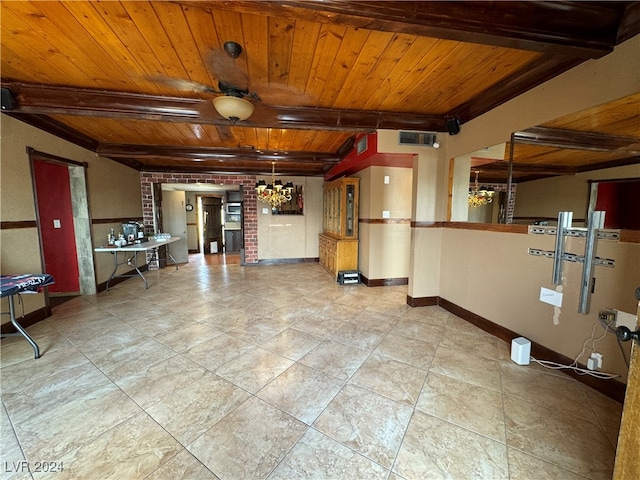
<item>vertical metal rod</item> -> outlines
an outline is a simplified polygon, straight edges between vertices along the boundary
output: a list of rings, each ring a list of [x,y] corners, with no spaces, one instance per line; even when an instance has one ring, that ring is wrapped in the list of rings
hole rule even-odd
[[[561,285],[562,281],[562,259],[564,252],[565,229],[571,228],[573,212],[559,212],[558,216],[557,227],[555,250],[552,279],[552,283],[555,285]]]
[[[585,247],[585,251],[580,290],[579,313],[585,314],[589,313],[591,290],[591,282],[595,256],[595,245],[597,237],[597,230],[603,228],[605,215],[605,211],[594,211],[589,214]]]
[[[26,331],[18,322],[15,316],[14,295],[9,295],[8,300],[10,315],[10,320],[13,325],[20,334],[30,343],[34,350],[34,355],[36,360],[41,357],[38,345]]]
[[[510,223],[508,219],[509,206],[511,205],[512,197],[512,186],[513,164],[515,136],[512,132],[510,140],[510,148],[508,166],[507,191],[507,197],[504,216],[504,224]]]

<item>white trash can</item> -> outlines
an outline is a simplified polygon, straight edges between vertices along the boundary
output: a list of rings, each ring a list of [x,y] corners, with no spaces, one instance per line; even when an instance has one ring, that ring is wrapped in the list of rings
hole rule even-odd
[[[210,253],[218,253],[218,242],[216,241],[214,241],[210,243]]]

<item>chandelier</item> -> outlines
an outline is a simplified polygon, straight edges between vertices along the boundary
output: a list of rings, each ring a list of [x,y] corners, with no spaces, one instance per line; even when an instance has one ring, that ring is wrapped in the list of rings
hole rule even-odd
[[[257,181],[255,188],[258,200],[262,202],[270,204],[273,208],[277,208],[284,203],[290,201],[292,197],[291,195],[293,188],[293,184],[290,182],[283,186],[281,180],[275,180],[275,162],[272,162],[272,176],[271,183],[267,185],[264,180]]]
[[[474,188],[469,188],[468,199],[468,204],[473,208],[486,205],[492,202],[495,191],[494,191],[493,187],[479,186],[478,180],[479,170],[475,170],[475,179]]]

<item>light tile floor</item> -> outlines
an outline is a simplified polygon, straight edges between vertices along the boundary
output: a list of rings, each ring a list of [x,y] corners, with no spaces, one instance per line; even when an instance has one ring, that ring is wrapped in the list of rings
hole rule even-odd
[[[510,361],[508,345],[438,307],[409,308],[406,304],[407,287],[368,288],[361,285],[340,286],[317,264],[255,266],[191,264],[149,273],[150,288],[145,290],[140,279],[131,279],[97,295],[77,298],[55,308],[53,316],[29,328],[44,353],[37,361],[30,346],[21,338],[2,339],[1,478],[14,479],[246,479],[379,479],[600,479],[611,478],[621,405],[561,374],[535,366],[518,366]],[[63,465],[63,472],[26,472],[26,465],[43,470]]]

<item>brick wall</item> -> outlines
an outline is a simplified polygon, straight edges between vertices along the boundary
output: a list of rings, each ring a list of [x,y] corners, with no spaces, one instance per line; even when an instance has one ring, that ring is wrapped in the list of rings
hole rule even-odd
[[[245,251],[244,260],[245,264],[258,263],[257,226],[257,199],[254,188],[256,180],[254,175],[227,175],[200,173],[178,173],[142,172],[140,176],[143,217],[144,226],[153,226],[154,222],[153,213],[153,200],[152,183],[177,183],[182,184],[209,183],[218,185],[243,186],[244,228],[244,247]],[[158,269],[158,261],[152,261],[148,256],[149,269]]]
[[[512,183],[511,188],[511,195],[510,200],[506,208],[505,216],[506,216],[505,224],[512,224],[515,206],[516,189],[517,185],[514,183]],[[494,188],[495,192],[507,192],[507,184],[485,184]],[[474,188],[474,185],[470,183],[470,188]]]

